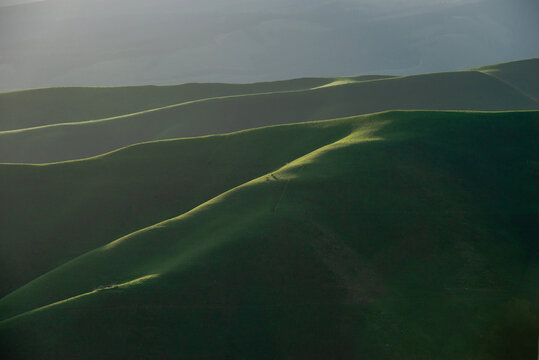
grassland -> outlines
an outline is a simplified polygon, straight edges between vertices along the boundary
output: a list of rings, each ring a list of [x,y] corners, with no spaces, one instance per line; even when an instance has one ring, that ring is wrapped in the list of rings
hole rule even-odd
[[[19,128],[0,132],[0,163],[45,163],[90,157],[139,142],[231,132],[262,126],[329,119],[396,109],[457,110],[473,110],[490,111],[539,109],[539,103],[530,94],[529,86],[512,75],[510,84],[502,79],[508,64],[497,66],[500,71],[494,77],[491,70],[454,72],[390,78],[305,79],[295,81],[231,87],[241,95],[222,95],[231,92],[230,86],[221,89],[222,85],[200,85],[190,98],[198,100],[186,101],[189,97],[178,93],[188,93],[193,85],[175,87],[127,88],[126,94],[120,89],[75,89],[72,109],[61,115],[64,108],[52,102],[50,116],[33,116],[42,106],[31,107],[25,114],[25,119],[35,119],[40,126],[27,128],[31,120],[25,120],[17,126],[12,120],[9,128]],[[142,110],[113,117],[86,120],[97,115],[92,102],[84,102],[84,92],[99,94],[99,99],[105,98],[102,114],[114,114],[128,109],[131,103],[131,111]],[[61,99],[65,96],[69,103],[71,89],[43,89],[42,102],[50,91],[55,99]],[[18,96],[18,104],[34,101],[36,93],[6,93],[0,96]],[[152,106],[157,103],[152,98],[164,92],[171,92],[161,100],[167,106],[143,110],[143,106]],[[20,107],[13,100],[8,107],[14,115]],[[537,69],[537,61],[527,60],[525,68]],[[81,117],[71,116],[80,109]],[[170,104],[175,98],[179,102]],[[517,86],[524,84],[522,90]]]
[[[458,72],[396,77],[370,76],[338,78],[313,78],[254,84],[189,84],[174,86],[110,88],[50,88],[0,94],[0,163],[0,182],[0,358],[5,359],[194,359],[529,359],[536,357],[539,328],[539,224],[539,145],[538,59],[533,59]]]
[[[73,357],[190,358],[398,358],[522,358],[534,354],[537,328],[537,202],[538,150],[536,140],[539,112],[478,113],[474,112],[395,111],[323,122],[277,126],[227,135],[143,144],[92,159],[43,166],[5,165],[14,180],[31,178],[23,172],[58,174],[102,174],[106,165],[122,174],[129,197],[102,182],[110,206],[121,203],[125,212],[139,193],[150,192],[137,208],[144,215],[162,207],[163,215],[177,206],[177,215],[112,240],[105,240],[105,230],[94,249],[42,275],[0,300],[2,345],[12,357],[69,358]],[[227,181],[228,190],[199,188],[192,193],[202,204],[186,211],[172,201],[193,188],[182,184],[181,175],[160,174],[135,176],[126,169],[141,161],[184,170],[193,183]],[[88,222],[120,232],[119,219],[82,205]],[[166,178],[178,185],[151,201],[154,186],[143,187],[142,183],[167,184]],[[213,173],[207,161],[234,170],[233,174]],[[142,225],[135,214],[120,217],[126,222]],[[53,214],[65,220],[72,204],[65,200],[66,210]],[[249,145],[253,151],[235,151]],[[89,194],[102,194],[95,188]]]

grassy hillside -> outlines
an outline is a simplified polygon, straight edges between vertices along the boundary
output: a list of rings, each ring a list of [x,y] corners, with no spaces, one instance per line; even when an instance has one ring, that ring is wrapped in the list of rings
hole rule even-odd
[[[269,125],[343,117],[394,109],[469,110],[508,110],[539,109],[539,104],[513,87],[493,77],[477,71],[430,74],[360,82],[334,86],[319,87],[309,90],[253,95],[245,95],[201,100],[155,109],[140,113],[93,121],[58,124],[30,129],[0,132],[0,162],[29,163],[42,163],[89,157],[142,141],[222,133]]]
[[[86,121],[138,112],[151,109],[199,99],[233,95],[296,90],[306,89],[324,85],[335,80],[330,78],[307,78],[282,81],[248,84],[186,84],[174,86],[143,86],[121,87],[81,87],[49,88],[0,93],[0,130],[12,130],[58,123]]]
[[[350,124],[342,121],[308,125],[293,125],[218,136],[141,144],[92,159],[41,166],[29,165],[0,165],[0,226],[0,252],[2,256],[0,276],[0,292],[2,296],[72,258],[124,235],[187,211],[227,190],[282,166],[286,163],[333,141],[350,131]]]
[[[129,234],[58,267],[0,300],[2,345],[8,358],[283,358],[456,359],[528,358],[535,356],[537,331],[537,208],[539,193],[537,186],[539,149],[536,142],[539,112],[509,112],[497,113],[400,111],[326,122],[274,127],[230,135],[141,145],[93,160],[46,166],[12,166],[5,169],[31,171],[45,169],[61,172],[61,166],[90,166],[153,147],[157,150],[139,153],[166,156],[160,147],[192,143],[200,142],[199,152],[210,151],[206,142],[228,140],[230,145],[217,151],[227,159],[249,159],[255,151],[235,152],[233,144],[254,136],[261,147],[283,158],[268,166],[280,169],[251,171],[252,164],[234,168],[250,180],[179,216]],[[302,130],[290,137],[297,143],[310,142],[313,149],[289,147],[285,133]],[[138,181],[127,172],[121,175],[127,187]],[[202,171],[192,182],[215,181]],[[317,137],[319,127],[332,137]]]
[[[330,84],[342,78],[300,78],[296,79],[270,82],[262,82],[249,84],[193,83],[169,86],[92,87],[58,87],[6,92],[0,93],[0,131],[13,130],[62,123],[87,121],[129,114],[200,99],[235,95],[293,91],[309,89]],[[373,75],[343,78],[347,81],[368,81],[389,78],[393,76]]]

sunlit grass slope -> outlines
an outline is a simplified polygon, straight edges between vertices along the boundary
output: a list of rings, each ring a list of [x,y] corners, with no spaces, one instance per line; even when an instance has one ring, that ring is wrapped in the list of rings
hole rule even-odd
[[[230,132],[250,128],[278,124],[343,117],[394,109],[463,110],[508,110],[539,109],[539,104],[512,87],[497,79],[477,71],[430,74],[360,82],[299,91],[207,99],[148,111],[136,114],[88,122],[59,124],[20,131],[0,132],[0,162],[41,163],[81,158],[97,155],[124,146],[144,141]]]
[[[0,239],[1,268],[0,275],[0,296],[5,294],[72,258],[111,241],[118,237],[187,211],[227,190],[282,166],[287,162],[335,140],[350,131],[350,123],[345,121],[269,128],[219,136],[141,144],[92,159],[48,165],[0,165]]]
[[[539,112],[468,113],[460,112],[399,111],[333,121],[324,126],[344,126],[344,133],[295,160],[216,197],[194,209],[169,220],[145,228],[91,251],[48,273],[0,300],[2,346],[10,358],[212,358],[457,359],[529,358],[535,356],[537,329],[537,222],[539,151],[536,141]],[[281,126],[233,136],[259,136],[269,150],[280,151],[286,142],[273,132],[295,127]],[[319,124],[299,124],[308,131]]]

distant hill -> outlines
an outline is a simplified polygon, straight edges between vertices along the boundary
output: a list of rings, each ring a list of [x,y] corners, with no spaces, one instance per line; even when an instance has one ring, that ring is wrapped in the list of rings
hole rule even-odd
[[[195,100],[227,96],[306,90],[318,87],[350,82],[380,80],[394,77],[386,75],[365,75],[356,77],[334,78],[307,78],[247,84],[203,83],[193,83],[177,85],[110,87],[59,87],[7,92],[0,92],[0,131],[13,130],[56,124],[87,121],[130,114]]]
[[[536,355],[539,262],[537,258],[538,144],[539,111],[498,112],[393,111],[372,115],[258,129],[231,134],[143,144],[91,159],[48,165],[1,165],[2,187],[19,223],[1,237],[10,241],[1,257],[25,262],[29,273],[59,264],[0,300],[0,344],[7,358],[334,358],[407,359],[504,358],[525,359]],[[447,75],[438,75],[426,82],[437,105],[457,104],[457,89],[450,98],[438,97]],[[483,88],[484,101],[523,101],[497,92],[499,82],[473,72],[472,79],[487,79],[493,87]],[[330,94],[345,96],[356,84],[327,88]],[[316,99],[299,92],[292,103],[316,105]],[[476,91],[471,81],[458,88],[463,97]],[[23,225],[35,231],[20,235]],[[284,100],[264,110],[279,109]],[[412,84],[425,78],[407,78]]]
[[[326,78],[307,78],[266,83],[242,84],[187,84],[172,86],[142,86],[120,87],[89,87],[49,88],[18,91],[0,93],[0,130],[10,130],[70,122],[78,122],[123,115],[199,99],[233,95],[308,89],[330,83],[335,79]]]
[[[0,132],[0,162],[21,163],[45,163],[90,157],[139,142],[231,132],[261,126],[319,120],[397,109],[464,110],[522,110],[539,109],[539,104],[533,94],[533,81],[525,82],[525,75],[518,75],[520,67],[522,74],[534,73],[539,63],[534,59],[513,64],[502,65],[505,70],[495,72],[486,68],[479,71],[468,71],[385,78],[304,79],[274,83],[243,85],[208,84],[204,85],[191,84],[174,87],[157,87],[98,89],[50,89],[0,94],[9,119],[4,126],[10,128],[16,127],[18,110],[22,112],[21,129]],[[86,120],[98,115],[114,114],[129,110],[137,112],[102,119]],[[60,101],[73,99],[73,106],[62,113]],[[33,113],[39,113],[41,108],[48,116],[31,117]],[[90,99],[95,97],[97,102],[85,101],[85,94],[91,94]],[[144,110],[159,103],[171,105]],[[34,102],[25,111],[21,104]],[[77,122],[66,122],[70,119],[84,119]],[[79,111],[81,116],[70,116]],[[23,128],[32,124],[39,127]],[[102,107],[92,105],[104,103]]]
[[[539,58],[531,59],[494,65],[478,68],[477,70],[497,78],[505,82],[532,99],[536,102],[539,102]]]

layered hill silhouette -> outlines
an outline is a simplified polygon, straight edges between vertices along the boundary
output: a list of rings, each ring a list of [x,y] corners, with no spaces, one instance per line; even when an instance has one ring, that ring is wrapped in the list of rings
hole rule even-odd
[[[223,133],[269,125],[329,119],[396,109],[467,110],[522,110],[539,109],[539,104],[534,97],[533,86],[519,78],[515,69],[521,66],[523,75],[539,67],[539,61],[533,59],[516,64],[503,64],[481,71],[477,70],[423,75],[366,80],[350,78],[341,81],[334,79],[305,79],[288,82],[266,83],[258,86],[188,85],[173,87],[130,88],[124,95],[121,89],[79,89],[74,92],[76,106],[56,121],[52,115],[63,110],[56,102],[71,98],[70,88],[41,90],[55,94],[54,111],[46,116],[35,116],[34,127],[14,129],[16,121],[12,120],[4,126],[13,130],[0,132],[0,162],[13,163],[46,163],[94,156],[125,146],[145,141]],[[97,112],[93,103],[84,104],[80,92],[92,92],[111,99],[105,102],[103,113],[113,114],[128,108],[131,102],[134,112],[157,102],[153,99],[158,93],[171,92],[161,101],[170,103],[174,99],[199,99],[166,106],[113,117],[83,121],[65,122],[69,119],[86,119]],[[31,103],[36,94],[32,91],[3,94],[8,112],[13,115],[24,101]],[[30,124],[31,113],[38,112],[42,105],[25,112],[23,124]],[[250,90],[265,92],[260,94],[223,95],[229,93],[241,93]],[[81,117],[70,116],[77,108],[81,108]],[[193,87],[199,87],[192,95],[184,95]],[[126,98],[118,104],[115,99],[122,96]],[[209,94],[222,96],[205,98]],[[47,97],[42,93],[39,102]],[[492,77],[494,69],[501,69]]]
[[[535,101],[534,83],[517,74],[519,63],[529,72],[535,60],[460,72],[380,79],[301,79],[278,91],[264,85],[247,85],[265,94],[220,95],[216,98],[204,98],[214,85],[199,85],[200,93],[185,91],[184,100],[192,102],[105,120],[86,120],[82,114],[75,124],[68,124],[68,112],[55,124],[44,117],[34,119],[40,128],[1,132],[0,141],[21,156],[9,141],[24,138],[28,157],[59,155],[46,147],[45,134],[75,157],[83,151],[115,151],[88,158],[47,164],[0,164],[0,286],[0,350],[5,359],[110,358],[294,358],[379,359],[532,358],[536,352],[539,263],[538,255],[539,153],[539,112]],[[86,132],[89,141],[79,148],[65,144],[77,141],[77,131]],[[423,108],[432,110],[395,110],[363,115],[349,114],[382,110],[386,107]],[[150,95],[140,95],[137,106],[151,106]],[[107,136],[107,146],[89,147],[90,142]],[[176,139],[172,137],[209,132],[214,135]],[[111,94],[107,115],[130,107],[114,108]],[[122,89],[89,89],[98,92],[107,90],[121,98]],[[50,91],[70,92],[66,89],[34,90],[40,96]],[[84,88],[72,93],[83,98]],[[152,87],[132,90],[163,91]]]

